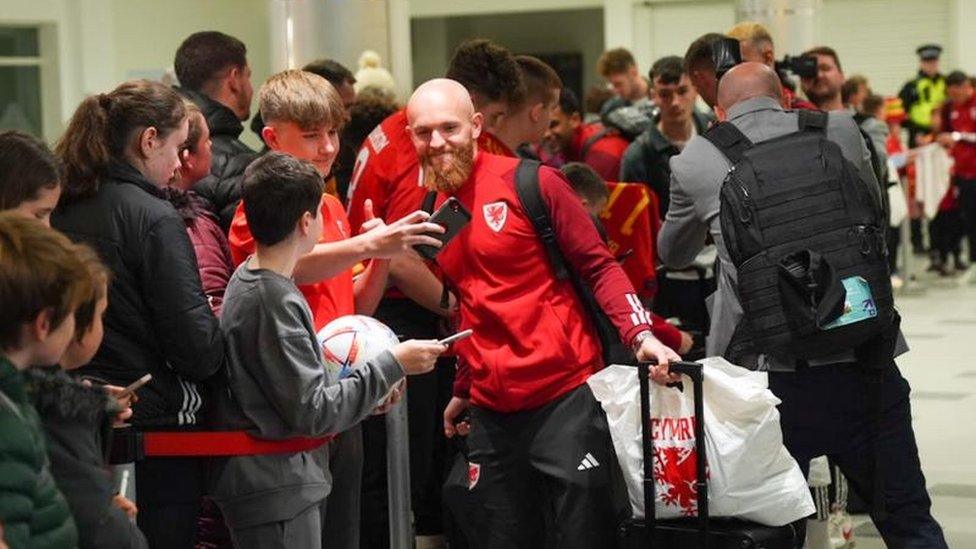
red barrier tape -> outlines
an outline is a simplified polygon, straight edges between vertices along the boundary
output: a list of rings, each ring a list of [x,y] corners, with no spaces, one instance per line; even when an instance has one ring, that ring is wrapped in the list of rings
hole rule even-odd
[[[144,453],[148,457],[230,456],[275,454],[284,453],[295,453],[313,450],[334,439],[336,435],[329,435],[322,437],[299,437],[283,440],[269,440],[256,438],[243,431],[204,431],[200,432],[142,432]]]

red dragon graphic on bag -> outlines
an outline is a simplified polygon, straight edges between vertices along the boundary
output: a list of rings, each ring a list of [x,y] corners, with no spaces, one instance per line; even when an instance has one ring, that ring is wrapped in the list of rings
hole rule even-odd
[[[652,418],[651,423],[651,430],[654,441],[653,462],[653,472],[656,483],[656,499],[667,507],[678,508],[681,516],[690,517],[697,516],[698,507],[696,486],[697,474],[696,468],[697,460],[697,453],[695,449],[694,426],[695,419],[691,418]],[[710,475],[706,468],[706,476]]]

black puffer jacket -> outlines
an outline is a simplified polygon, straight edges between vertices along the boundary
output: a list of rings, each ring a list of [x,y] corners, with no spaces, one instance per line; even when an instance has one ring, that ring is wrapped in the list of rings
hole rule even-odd
[[[227,234],[241,196],[241,186],[244,170],[259,155],[238,139],[245,128],[235,114],[226,106],[202,94],[183,88],[177,88],[178,92],[195,103],[201,110],[208,124],[212,145],[212,155],[211,174],[195,184],[193,190],[211,203],[219,219],[221,227]]]
[[[56,484],[67,500],[78,529],[80,549],[138,549],[148,547],[143,534],[112,501],[116,491],[106,464],[106,457],[111,441],[111,417],[119,411],[118,405],[101,390],[84,386],[59,370],[35,369],[26,371],[29,381],[29,391],[44,428],[51,468]]]
[[[658,199],[660,217],[663,219],[668,209],[670,197],[670,158],[682,152],[664,136],[655,123],[635,139],[627,148],[621,162],[620,182],[644,183],[653,191]],[[693,122],[696,132],[700,135],[706,131],[713,118],[696,110],[693,113]]]
[[[74,239],[92,246],[112,272],[108,307],[104,319],[105,337],[93,361],[84,371],[98,376],[115,385],[126,386],[147,373],[154,375],[152,381],[140,390],[132,421],[136,427],[165,426],[186,426],[202,423],[203,392],[198,384],[220,372],[224,359],[224,343],[218,323],[202,290],[195,255],[182,218],[161,193],[136,170],[127,164],[113,164],[101,182],[95,196],[64,205],[52,216],[51,225]]]

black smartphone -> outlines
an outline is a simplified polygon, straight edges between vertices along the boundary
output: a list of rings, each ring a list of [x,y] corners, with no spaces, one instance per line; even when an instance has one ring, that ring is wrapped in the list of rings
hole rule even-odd
[[[434,238],[440,241],[445,245],[459,233],[471,220],[471,215],[456,198],[450,197],[433,213],[428,222],[437,224],[445,228],[445,232],[441,234],[429,234]],[[424,258],[431,260],[435,258],[440,248],[428,245],[417,245],[413,248]]]

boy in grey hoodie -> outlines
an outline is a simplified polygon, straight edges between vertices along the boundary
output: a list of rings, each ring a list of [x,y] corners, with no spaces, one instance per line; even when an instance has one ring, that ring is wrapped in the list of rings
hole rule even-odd
[[[311,164],[280,153],[270,153],[248,166],[241,191],[248,223],[257,245],[256,253],[237,269],[226,288],[221,324],[228,346],[228,387],[217,399],[216,420],[220,429],[243,430],[260,439],[295,440],[344,431],[369,415],[403,376],[429,372],[445,347],[433,341],[407,341],[381,354],[364,367],[338,382],[325,369],[308,304],[291,279],[298,258],[310,251],[322,233],[322,177]],[[321,547],[320,502],[328,495],[331,485],[330,472],[312,458],[312,447],[304,451],[232,457],[216,461],[212,493],[224,516],[236,547]]]

